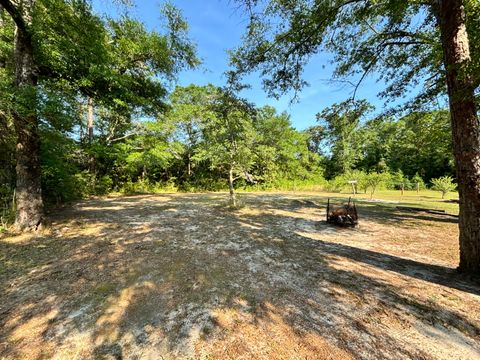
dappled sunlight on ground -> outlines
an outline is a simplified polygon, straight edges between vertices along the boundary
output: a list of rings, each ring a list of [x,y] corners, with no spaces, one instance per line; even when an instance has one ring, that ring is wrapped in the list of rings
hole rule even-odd
[[[0,239],[0,290],[3,295],[0,305],[0,358],[12,359],[67,358],[147,358],[158,359],[195,358],[296,359],[312,358],[471,359],[480,356],[480,285],[454,272],[458,258],[457,230],[455,222],[440,216],[425,216],[397,211],[391,205],[378,203],[359,203],[360,227],[353,229],[338,229],[324,222],[326,197],[296,194],[242,194],[243,208],[232,212],[225,205],[225,194],[148,195],[87,200],[62,209],[52,215],[52,226],[41,234],[13,236]]]

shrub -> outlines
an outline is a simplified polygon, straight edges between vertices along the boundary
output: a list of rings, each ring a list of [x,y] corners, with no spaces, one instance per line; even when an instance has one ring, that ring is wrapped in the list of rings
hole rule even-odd
[[[453,178],[449,176],[442,176],[444,177],[436,178],[431,180],[433,190],[440,191],[442,195],[442,199],[444,199],[446,194],[449,192],[456,190],[456,186],[453,182]]]
[[[107,194],[111,191],[113,186],[113,182],[111,178],[109,176],[105,175],[106,176],[103,176],[98,179],[96,179],[94,188],[95,190],[95,194],[98,195],[103,195]]]
[[[384,184],[389,182],[391,178],[391,174],[390,174],[386,172],[384,173],[372,172],[373,173],[369,173],[366,177],[366,185],[370,190],[370,198],[373,198],[373,194],[375,193],[376,189],[383,185]]]
[[[345,181],[345,185],[351,188],[351,184],[347,182],[352,181],[357,181],[356,188],[358,193],[359,192],[363,191],[365,194],[367,191],[367,175],[364,171],[358,170],[353,170],[347,173],[346,173],[344,177]]]
[[[13,190],[9,187],[5,185],[0,185],[0,232],[4,230],[14,221],[15,217],[15,209],[14,194]]]
[[[348,186],[348,184],[343,175],[340,175],[328,181],[327,185],[326,186],[326,190],[329,192],[340,192]]]
[[[391,174],[391,176],[390,180],[387,185],[388,190],[389,189],[396,190],[408,189],[410,184],[409,185],[410,182],[408,178],[403,174],[402,170],[397,170],[397,171]]]
[[[416,173],[414,177],[413,176],[411,181],[412,183],[412,188],[416,190],[418,185],[418,190],[422,190],[426,189],[426,186],[424,181],[422,177],[417,173]]]

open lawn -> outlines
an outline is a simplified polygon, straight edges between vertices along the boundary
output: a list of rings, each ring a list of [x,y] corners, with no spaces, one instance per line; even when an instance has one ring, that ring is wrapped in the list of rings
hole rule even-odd
[[[376,202],[380,202],[385,205],[398,206],[410,206],[430,209],[443,210],[450,214],[458,214],[459,209],[458,204],[458,192],[449,192],[443,200],[440,192],[431,190],[421,190],[418,192],[409,190],[405,190],[402,196],[401,190],[376,190],[372,198],[370,193],[359,193],[354,195],[350,192],[328,192],[322,191],[320,186],[309,186],[299,191],[290,190],[286,192],[292,193],[296,193],[304,195],[317,196],[321,193],[321,197],[325,197],[343,199],[348,202],[349,197],[357,201]]]
[[[0,359],[176,359],[180,358],[227,359],[480,359],[480,283],[455,273],[458,260],[458,231],[455,217],[400,211],[395,208],[400,191],[375,193],[374,199],[383,198],[388,202],[371,201],[363,194],[358,203],[360,226],[352,230],[330,227],[324,222],[327,196],[348,198],[348,194],[296,193],[243,193],[240,198],[245,206],[235,211],[226,208],[226,194],[165,194],[91,199],[58,210],[51,214],[52,225],[41,234],[5,235],[0,240]],[[407,204],[458,212],[457,204],[440,200],[439,193],[408,192],[401,200],[403,206]]]

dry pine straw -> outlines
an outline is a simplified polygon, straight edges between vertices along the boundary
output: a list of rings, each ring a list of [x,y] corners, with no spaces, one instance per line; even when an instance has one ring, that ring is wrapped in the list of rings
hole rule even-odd
[[[454,268],[458,262],[457,225],[444,217],[400,212],[383,203],[359,205],[360,225],[357,229],[337,229],[324,223],[326,199],[320,196],[286,193],[282,194],[248,194],[243,196],[244,207],[236,210],[227,209],[224,194],[173,194],[93,199],[59,210],[52,215],[52,225],[44,233],[4,237],[0,242],[0,282],[2,297],[0,305],[0,359],[74,358],[79,359],[121,358],[284,359],[474,359],[480,357],[480,290],[478,284],[455,273]]]

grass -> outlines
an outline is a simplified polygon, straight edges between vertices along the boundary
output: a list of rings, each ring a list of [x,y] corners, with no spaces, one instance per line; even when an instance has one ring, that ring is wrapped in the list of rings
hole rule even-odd
[[[354,195],[348,192],[341,192],[309,191],[302,190],[297,193],[306,193],[318,196],[348,200],[349,196],[358,201],[372,201],[370,200],[381,202],[385,200],[388,204],[385,205],[394,207],[398,205],[424,208],[428,209],[443,210],[447,213],[457,215],[459,211],[459,207],[455,200],[458,200],[458,193],[452,192],[446,195],[444,200],[441,196],[441,192],[430,190],[422,190],[417,193],[416,191],[404,191],[403,196],[399,190],[379,190],[375,192],[372,199],[370,199],[370,193],[366,194],[362,193]],[[392,202],[391,205],[387,202]]]

